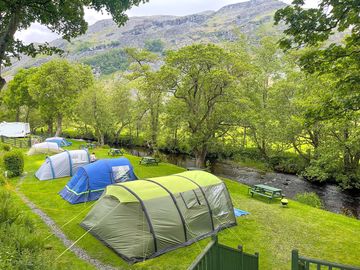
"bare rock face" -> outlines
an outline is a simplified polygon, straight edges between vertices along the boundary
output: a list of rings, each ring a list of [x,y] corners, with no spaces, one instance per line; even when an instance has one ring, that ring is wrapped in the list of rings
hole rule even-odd
[[[143,47],[146,41],[160,39],[164,44],[166,50],[179,48],[194,43],[219,43],[227,41],[233,41],[237,39],[239,32],[247,35],[256,41],[259,29],[267,29],[268,33],[279,32],[279,28],[273,26],[273,16],[276,10],[277,10],[287,5],[278,0],[252,0],[250,1],[225,6],[217,11],[208,11],[197,14],[185,16],[161,16],[131,17],[125,25],[119,28],[111,19],[99,21],[89,27],[87,32],[83,35],[76,38],[70,43],[64,40],[60,39],[51,42],[51,45],[57,46],[65,51],[65,55],[68,59],[77,61],[84,62],[101,54],[109,53],[115,50],[120,50],[125,47]],[[33,59],[29,57],[24,57],[21,61],[14,61],[13,66],[7,70],[10,75],[16,70],[21,67],[26,67],[35,66],[47,61],[52,57],[41,57]]]

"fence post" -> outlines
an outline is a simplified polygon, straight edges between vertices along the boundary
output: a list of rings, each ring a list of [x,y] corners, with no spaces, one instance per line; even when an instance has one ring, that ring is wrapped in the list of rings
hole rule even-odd
[[[299,257],[298,250],[292,250],[291,268],[291,270],[299,270]]]
[[[220,260],[220,252],[218,242],[218,235],[216,234],[212,236],[212,240],[215,242],[212,248],[212,249],[215,254],[214,259],[215,257],[215,262],[212,269],[221,269]]]
[[[244,270],[244,260],[243,249],[242,245],[238,245],[238,247],[237,247],[239,251],[240,255],[240,260],[239,265],[240,263],[240,269],[243,270]]]

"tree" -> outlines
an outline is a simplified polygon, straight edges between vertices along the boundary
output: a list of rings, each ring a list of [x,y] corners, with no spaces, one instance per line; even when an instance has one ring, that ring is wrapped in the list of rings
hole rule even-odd
[[[320,1],[318,8],[306,9],[302,8],[304,0],[294,0],[292,6],[288,6],[277,11],[275,15],[275,23],[283,22],[287,25],[287,29],[283,32],[287,35],[280,40],[280,45],[284,50],[293,49],[299,49],[305,47],[311,48],[304,53],[300,58],[299,64],[307,71],[311,73],[324,74],[332,74],[338,90],[335,94],[335,97],[326,101],[327,105],[323,108],[327,114],[335,111],[335,115],[342,113],[348,110],[360,110],[360,91],[359,87],[360,83],[360,22],[359,17],[360,9],[359,0],[353,0],[342,1],[334,0],[324,0]],[[322,44],[330,39],[337,32],[341,32],[348,33],[342,43],[333,42],[327,45]]]
[[[160,71],[163,77],[162,81],[166,82],[174,99],[176,99],[178,108],[176,108],[182,122],[186,123],[189,134],[189,144],[195,156],[197,166],[202,167],[205,165],[205,160],[209,146],[218,138],[223,136],[232,124],[232,117],[235,111],[233,99],[234,88],[234,84],[236,77],[241,75],[240,66],[235,62],[232,54],[228,53],[223,49],[217,46],[208,44],[210,45],[194,45],[182,48],[178,51],[172,51],[168,53],[164,65]]]
[[[100,0],[64,0],[60,1],[50,0],[2,0],[0,3],[0,67],[6,66],[11,64],[11,58],[16,57],[20,58],[22,53],[33,57],[40,53],[52,54],[62,52],[58,48],[50,46],[46,43],[42,45],[34,45],[33,43],[26,45],[21,40],[15,40],[14,35],[17,31],[27,29],[32,23],[37,22],[48,27],[52,31],[57,33],[67,40],[82,34],[87,30],[87,24],[84,18],[84,9],[85,7],[100,11],[104,9],[113,16],[114,21],[119,25],[123,25],[127,21],[127,16],[124,12],[133,6],[147,1],[145,0],[120,0],[116,1]],[[0,91],[5,83],[0,73]]]
[[[153,71],[150,65],[154,63],[158,60],[158,56],[146,50],[141,50],[133,48],[124,49],[132,62],[130,68],[133,72],[127,77],[132,80],[133,85],[138,91],[138,103],[143,110],[142,118],[145,114],[149,113],[150,123],[150,146],[156,149],[157,145],[159,125],[159,116],[161,111],[164,92],[159,73]]]
[[[275,42],[269,37],[263,37],[260,42],[259,47],[251,47],[249,58],[244,52],[239,54],[239,57],[246,57],[249,67],[250,72],[243,79],[243,83],[238,86],[239,95],[237,96],[238,110],[242,112],[238,118],[239,123],[244,127],[262,156],[265,160],[269,159],[270,153],[274,140],[278,136],[277,132],[279,123],[275,118],[276,114],[276,110],[279,104],[274,105],[274,101],[277,95],[272,86],[279,78],[282,70],[279,52]]]
[[[57,120],[57,125],[56,136],[60,135],[62,131],[62,126],[63,118],[71,115],[76,104],[76,101],[80,94],[93,84],[93,76],[90,67],[79,64],[72,64],[65,60],[57,59],[46,63],[39,67],[37,69],[30,82],[30,93],[34,100],[37,102],[42,115],[47,121],[49,128],[49,132],[52,133],[53,118]]]
[[[36,68],[32,68],[28,69],[22,69],[17,72],[12,81],[10,81],[6,89],[3,93],[3,100],[6,105],[8,109],[15,112],[15,121],[18,122],[20,121],[20,117],[21,109],[24,105],[26,107],[25,122],[29,122],[29,115],[32,108],[36,107],[36,102],[32,97],[29,92],[29,82],[32,75],[36,72]]]
[[[109,95],[111,100],[110,100],[108,105],[111,106],[112,114],[114,118],[114,124],[113,124],[115,131],[115,142],[118,143],[119,141],[119,137],[124,128],[128,126],[132,122],[133,118],[132,110],[135,105],[128,86],[124,82],[116,82],[116,86],[113,82],[108,88],[112,91]]]
[[[105,135],[110,133],[112,130],[114,122],[114,118],[112,114],[110,102],[110,95],[101,85],[97,84],[98,85],[92,87],[87,91],[82,93],[79,99],[77,107],[77,113],[80,119],[85,123],[89,125],[94,128],[97,137],[100,144],[104,146],[105,140]]]

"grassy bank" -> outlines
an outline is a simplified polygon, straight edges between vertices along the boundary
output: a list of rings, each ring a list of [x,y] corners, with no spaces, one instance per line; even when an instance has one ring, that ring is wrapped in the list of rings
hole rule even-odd
[[[48,237],[52,235],[51,231],[39,217],[31,211],[31,210],[18,196],[15,191],[15,186],[18,179],[15,179],[10,181],[6,184],[4,186],[0,186],[0,191],[8,191],[11,195],[11,199],[16,206],[19,210],[22,215],[28,217],[31,221],[33,225],[36,232],[36,236],[40,239],[45,239],[44,249],[37,255],[43,257],[47,261],[51,261],[51,267],[49,264],[49,269],[69,269],[67,270],[76,269],[82,270],[89,269],[95,269],[94,267],[82,260],[76,257],[72,252],[68,252],[63,256],[55,261],[57,262],[51,260],[57,257],[65,248],[62,242],[58,239],[54,237]],[[19,268],[22,269],[37,269],[31,265],[27,265],[27,268]],[[22,241],[26,241],[26,235],[22,235]],[[11,258],[0,257],[0,261]]]
[[[289,269],[291,249],[297,248],[304,255],[347,264],[360,265],[360,252],[358,248],[360,244],[360,221],[314,208],[295,202],[290,200],[289,208],[283,208],[276,202],[269,204],[260,199],[250,198],[247,194],[247,186],[225,179],[235,207],[248,211],[250,215],[238,218],[238,226],[221,232],[219,238],[220,242],[233,247],[243,245],[246,252],[260,252],[260,269]],[[188,247],[179,249],[148,261],[130,266],[122,260],[114,253],[89,234],[84,235],[85,231],[78,225],[90,209],[94,202],[75,205],[72,205],[65,201],[57,194],[67,182],[69,178],[46,181],[39,181],[34,177],[34,173],[44,160],[45,156],[26,157],[25,164],[26,176],[20,187],[21,191],[40,208],[55,220],[70,239],[76,240],[83,236],[77,244],[88,251],[92,256],[108,264],[119,266],[123,269],[185,269],[201,251],[209,240],[205,239]],[[153,177],[181,172],[183,169],[173,165],[162,163],[158,166],[140,166],[138,157],[126,155],[134,166],[136,174],[140,177]],[[53,250],[56,258],[64,249],[57,242],[56,238],[52,236],[47,240],[55,246]],[[95,149],[97,157],[107,157],[107,149]],[[67,252],[57,260],[71,260],[74,256],[71,252]],[[77,149],[79,145],[76,141],[72,148]],[[84,269],[79,267],[75,269]]]

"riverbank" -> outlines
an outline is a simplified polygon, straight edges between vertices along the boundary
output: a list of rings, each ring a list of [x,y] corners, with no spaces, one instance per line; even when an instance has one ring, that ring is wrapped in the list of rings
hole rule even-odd
[[[310,207],[290,200],[289,208],[282,208],[278,202],[269,204],[261,199],[248,197],[247,186],[234,181],[225,179],[228,188],[235,207],[250,212],[250,215],[237,218],[238,226],[220,232],[219,241],[234,248],[241,244],[246,252],[260,252],[260,269],[268,269],[287,270],[290,266],[291,249],[298,248],[303,255],[346,264],[360,265],[360,258],[353,248],[360,245],[360,221]],[[93,202],[76,205],[71,205],[65,201],[57,194],[67,182],[69,178],[60,179],[49,181],[39,181],[34,176],[35,171],[42,163],[45,156],[26,157],[25,169],[28,173],[19,188],[34,204],[52,218],[70,240],[75,241],[82,237],[77,245],[85,250],[93,257],[104,263],[124,269],[186,269],[206,245],[208,238],[185,248],[178,249],[151,260],[131,266],[127,264],[109,249],[89,234],[88,234],[78,225],[92,206]],[[185,170],[172,164],[162,163],[158,166],[139,166],[139,157],[131,155],[126,155],[134,166],[136,174],[141,178],[161,176],[175,173]],[[94,149],[97,158],[106,158],[108,149]],[[73,149],[78,149],[80,142],[74,142]],[[54,241],[54,235],[48,238]]]

